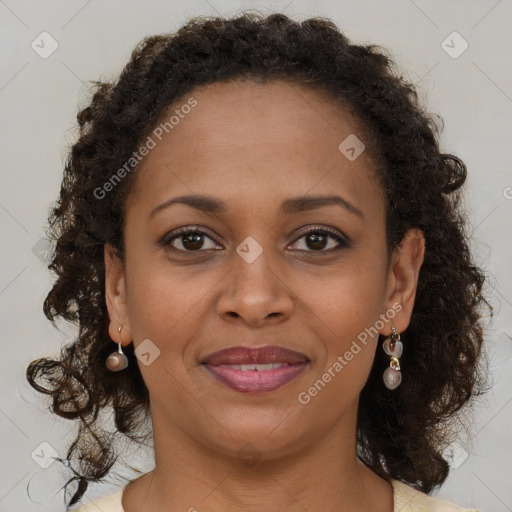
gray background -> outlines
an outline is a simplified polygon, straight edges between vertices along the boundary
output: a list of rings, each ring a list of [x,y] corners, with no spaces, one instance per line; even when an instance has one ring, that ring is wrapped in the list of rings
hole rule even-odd
[[[436,1],[412,0],[340,2],[291,0],[268,2],[239,2],[218,0],[172,1],[103,1],[96,0],[36,1],[0,0],[0,37],[2,46],[0,90],[2,161],[0,199],[0,226],[3,245],[0,275],[0,299],[2,334],[0,431],[1,449],[0,511],[64,511],[62,487],[69,474],[57,461],[45,469],[39,464],[50,463],[52,454],[64,457],[75,430],[72,423],[45,412],[47,407],[38,394],[25,383],[24,370],[31,360],[44,355],[57,355],[61,346],[72,338],[75,328],[62,322],[56,331],[42,314],[42,304],[52,280],[44,265],[44,231],[49,205],[58,195],[66,150],[75,138],[75,114],[87,99],[89,80],[114,78],[128,60],[133,47],[146,35],[177,30],[191,15],[232,15],[247,7],[265,12],[280,11],[300,19],[318,15],[331,17],[353,41],[379,43],[391,51],[405,75],[416,84],[426,108],[443,116],[442,149],[458,155],[468,164],[469,176],[465,197],[476,260],[492,275],[490,294],[496,315],[488,333],[488,352],[494,388],[476,404],[473,441],[461,437],[453,447],[451,474],[437,495],[465,506],[493,512],[512,510],[512,430],[511,255],[512,196],[511,149],[512,74],[510,69],[512,5],[511,0]],[[152,469],[151,451],[126,447],[126,460],[146,470]],[[58,49],[44,60],[30,45],[39,42],[45,30],[58,42]],[[107,484],[90,488],[83,502],[111,492],[124,482],[112,477]],[[464,39],[452,35],[443,46],[442,42],[455,30]],[[466,40],[470,47],[456,58]],[[50,48],[50,39],[45,39],[45,50]],[[27,496],[28,485],[32,501]]]

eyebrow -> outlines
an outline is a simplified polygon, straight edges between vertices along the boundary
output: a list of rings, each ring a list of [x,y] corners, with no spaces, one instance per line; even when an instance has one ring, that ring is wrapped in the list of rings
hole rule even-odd
[[[316,196],[304,196],[289,198],[283,201],[280,208],[280,213],[286,215],[314,210],[323,207],[333,205],[338,205],[345,209],[349,212],[363,218],[362,212],[350,202],[338,195],[330,195],[326,196],[318,195]],[[166,201],[155,208],[149,213],[149,219],[158,213],[174,204],[184,204],[206,213],[219,214],[226,213],[228,210],[226,203],[219,199],[208,196],[200,195],[182,195]]]

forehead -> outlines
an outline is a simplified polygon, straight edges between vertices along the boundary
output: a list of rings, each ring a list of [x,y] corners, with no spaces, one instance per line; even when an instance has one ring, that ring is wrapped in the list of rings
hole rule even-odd
[[[235,148],[246,148],[248,144],[254,145],[259,143],[271,148],[287,147],[293,144],[297,150],[302,142],[315,143],[322,142],[321,150],[329,147],[333,153],[338,152],[339,136],[360,130],[356,126],[357,122],[333,99],[324,92],[311,89],[292,81],[275,80],[264,83],[255,83],[248,79],[238,79],[226,83],[218,82],[197,88],[190,94],[197,102],[197,106],[172,131],[176,135],[187,138],[189,144],[215,146],[219,152],[227,146],[231,150]],[[188,98],[184,97],[169,109],[171,113],[179,109]]]
[[[137,168],[136,194],[149,199],[153,203],[164,201],[171,195],[197,193],[216,194],[227,202],[237,202],[261,193],[260,187],[267,188],[267,198],[330,192],[336,189],[350,196],[354,202],[364,200],[368,187],[376,187],[373,161],[365,151],[355,160],[350,160],[339,150],[340,143],[351,137],[364,138],[355,119],[328,95],[288,81],[276,80],[261,84],[246,80],[235,80],[225,83],[215,83],[195,89],[168,108],[161,120],[159,137],[151,134],[156,144]],[[196,103],[193,108],[182,108],[192,97]],[[163,125],[174,115],[173,124]]]

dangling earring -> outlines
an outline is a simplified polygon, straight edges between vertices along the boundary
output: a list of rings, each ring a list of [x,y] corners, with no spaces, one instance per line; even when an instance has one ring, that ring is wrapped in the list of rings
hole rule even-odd
[[[122,350],[121,341],[118,341],[118,351],[110,354],[106,361],[106,365],[109,370],[115,372],[120,371],[124,369],[128,366],[128,359]],[[121,335],[121,326],[119,326],[118,330]]]
[[[388,389],[392,390],[396,388],[401,384],[402,378],[400,370],[399,357],[401,357],[403,349],[403,345],[400,339],[400,334],[396,331],[395,327],[392,327],[392,332],[391,336],[385,339],[383,343],[383,349],[387,355],[391,356],[390,365],[384,372],[383,377],[384,384]]]

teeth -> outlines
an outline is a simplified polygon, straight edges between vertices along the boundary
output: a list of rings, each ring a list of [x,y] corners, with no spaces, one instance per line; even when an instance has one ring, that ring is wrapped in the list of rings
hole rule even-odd
[[[243,364],[239,365],[233,364],[228,364],[218,365],[221,367],[226,367],[238,370],[245,371],[264,371],[281,367],[288,366],[288,363],[284,363],[274,362],[276,363],[258,364]]]

